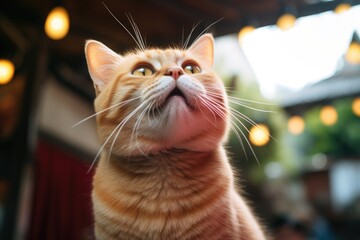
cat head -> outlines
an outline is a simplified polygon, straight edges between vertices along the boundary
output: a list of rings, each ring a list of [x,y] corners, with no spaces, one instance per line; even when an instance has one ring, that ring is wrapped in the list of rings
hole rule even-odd
[[[100,139],[106,150],[114,154],[125,156],[130,156],[142,154],[155,154],[168,149],[184,149],[194,151],[207,151],[213,149],[222,143],[227,132],[228,112],[226,98],[223,83],[213,71],[214,55],[214,40],[210,34],[205,34],[197,39],[188,49],[174,48],[137,50],[123,55],[117,54],[100,42],[92,40],[86,41],[85,50],[86,58],[90,75],[93,81],[97,97],[94,102]]]

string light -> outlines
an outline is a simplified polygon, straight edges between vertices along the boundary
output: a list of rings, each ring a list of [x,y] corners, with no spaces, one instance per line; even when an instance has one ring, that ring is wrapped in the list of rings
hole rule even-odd
[[[239,31],[238,36],[238,40],[240,44],[242,44],[247,35],[255,30],[255,27],[250,25],[246,25],[248,26],[245,26]]]
[[[276,23],[276,24],[281,30],[285,31],[290,29],[294,26],[296,21],[296,17],[293,15],[289,13],[286,13],[279,17]]]
[[[69,15],[65,8],[61,7],[55,7],[54,9],[50,11],[49,15],[47,17],[45,24],[45,31],[48,37],[54,40],[59,40],[65,37],[67,34],[69,30],[70,23],[69,22]]]
[[[353,101],[352,106],[352,110],[355,115],[359,117],[360,117],[360,97],[356,98]]]
[[[335,124],[337,122],[338,116],[336,109],[332,106],[328,105],[329,106],[324,106],[320,111],[320,119],[323,124],[327,126],[331,126]]]
[[[304,131],[305,127],[305,123],[302,117],[300,116],[293,116],[289,118],[288,123],[288,129],[290,133],[294,135],[298,135],[302,133]]]
[[[252,127],[249,132],[249,139],[252,144],[256,146],[264,146],[269,142],[270,138],[270,132],[268,127],[264,124],[259,124]]]
[[[351,42],[345,54],[345,58],[350,64],[354,64],[355,65],[360,64],[360,40],[356,32],[354,32],[353,35]]]
[[[351,8],[351,5],[347,3],[342,3],[338,5],[334,10],[335,13],[339,14],[343,13],[347,11]]]
[[[4,59],[0,59],[0,84],[6,84],[12,80],[15,71],[15,67],[14,65],[10,60]]]

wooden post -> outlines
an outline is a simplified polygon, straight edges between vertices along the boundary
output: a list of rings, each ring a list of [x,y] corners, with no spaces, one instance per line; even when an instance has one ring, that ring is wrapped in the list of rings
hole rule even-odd
[[[25,60],[25,68],[26,76],[25,89],[23,97],[19,122],[9,145],[9,152],[10,162],[8,172],[9,170],[9,190],[7,195],[7,199],[5,204],[4,219],[3,225],[1,226],[0,239],[14,239],[17,228],[18,217],[21,192],[20,192],[22,180],[24,176],[24,172],[25,166],[33,164],[33,159],[37,138],[37,128],[36,119],[39,93],[41,88],[41,83],[45,80],[48,63],[48,41],[44,35],[29,51]],[[31,201],[31,199],[26,199],[27,201]]]

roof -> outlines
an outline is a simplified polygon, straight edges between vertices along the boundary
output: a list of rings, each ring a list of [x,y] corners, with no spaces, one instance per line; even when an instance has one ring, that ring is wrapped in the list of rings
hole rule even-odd
[[[335,99],[355,96],[360,95],[360,67],[355,65],[351,65],[345,62],[344,67],[337,73],[333,76],[329,78],[307,86],[301,90],[296,92],[289,92],[280,96],[279,99],[280,105],[286,109],[291,112],[295,109],[300,110],[319,103],[324,103],[329,102]]]

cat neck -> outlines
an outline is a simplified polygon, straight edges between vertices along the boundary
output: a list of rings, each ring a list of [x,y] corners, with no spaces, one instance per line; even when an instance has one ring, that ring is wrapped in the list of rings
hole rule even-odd
[[[99,165],[105,164],[126,174],[126,175],[135,177],[142,176],[147,176],[154,175],[161,176],[161,173],[167,175],[180,172],[186,175],[193,176],[198,175],[205,171],[209,173],[209,169],[216,171],[224,167],[228,168],[228,163],[223,146],[208,152],[197,152],[177,149],[173,149],[156,154],[153,154],[141,156],[122,156],[112,155],[109,157],[105,154],[103,155]]]
[[[229,189],[233,184],[233,176],[231,167],[226,157],[225,151],[223,147],[207,152],[173,151],[166,152],[152,156],[136,157],[121,157],[112,155],[108,160],[103,154],[98,165],[94,178],[94,188],[99,190],[104,189],[109,192],[125,192],[130,191],[143,196],[143,201],[150,199],[165,199],[172,196],[181,189],[189,194],[194,191],[199,193],[208,191],[209,185],[223,186],[220,189]]]
[[[218,149],[213,150],[204,152],[198,151],[194,151],[183,149],[178,149],[175,148],[163,151],[154,154],[150,154],[146,155],[145,154],[133,156],[123,156],[112,154],[109,156],[105,154],[106,158],[107,158],[116,164],[124,166],[129,166],[129,167],[133,166],[139,168],[145,168],[150,167],[153,165],[157,166],[165,164],[165,165],[172,164],[179,164],[186,163],[190,164],[196,162],[200,162],[205,161],[209,159],[213,159],[219,151]]]

